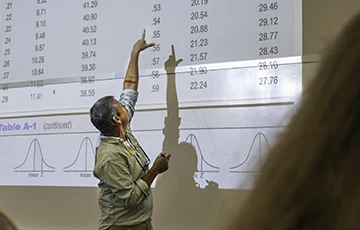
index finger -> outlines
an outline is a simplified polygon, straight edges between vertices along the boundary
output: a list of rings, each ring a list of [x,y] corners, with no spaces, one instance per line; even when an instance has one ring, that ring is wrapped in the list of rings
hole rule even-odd
[[[172,55],[174,58],[175,56],[175,52],[174,45],[171,45]]]
[[[142,35],[142,40],[145,40],[146,30],[147,29],[144,29]]]

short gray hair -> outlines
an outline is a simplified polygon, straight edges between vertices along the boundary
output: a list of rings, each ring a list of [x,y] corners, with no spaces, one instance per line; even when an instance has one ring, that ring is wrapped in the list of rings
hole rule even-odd
[[[101,98],[94,103],[90,110],[90,116],[92,124],[100,131],[102,135],[110,136],[114,133],[116,125],[114,121],[113,120],[113,116],[115,115],[119,116],[118,107],[114,102],[114,100],[115,100],[113,96],[106,96],[102,98]]]

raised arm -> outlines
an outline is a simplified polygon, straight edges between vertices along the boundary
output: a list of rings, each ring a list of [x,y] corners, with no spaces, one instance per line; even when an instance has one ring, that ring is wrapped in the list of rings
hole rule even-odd
[[[167,75],[167,84],[166,93],[167,113],[167,117],[172,118],[176,118],[176,120],[179,116],[179,113],[178,98],[176,86],[176,77],[175,70],[178,65],[183,61],[182,59],[176,60],[175,49],[173,45],[171,47],[172,54],[168,57],[170,58],[165,62],[165,68]]]
[[[163,145],[163,151],[171,151],[171,147],[178,144],[179,136],[179,128],[181,120],[179,116],[179,111],[178,98],[176,86],[176,77],[175,70],[178,65],[184,60],[181,59],[177,60],[176,58],[174,46],[172,44],[171,49],[172,53],[169,58],[165,63],[165,68],[167,75],[166,101],[167,103],[167,117],[165,117],[164,124],[163,132],[164,136]]]
[[[141,39],[138,40],[134,45],[132,50],[128,67],[124,81],[123,85],[123,89],[126,90],[126,89],[138,91],[139,72],[139,68],[138,66],[139,60],[139,56],[142,51],[146,49],[155,45],[154,43],[146,43],[145,39],[146,31],[144,29]]]

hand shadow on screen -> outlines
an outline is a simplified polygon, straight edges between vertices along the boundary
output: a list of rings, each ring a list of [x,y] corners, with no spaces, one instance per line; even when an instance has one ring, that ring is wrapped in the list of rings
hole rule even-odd
[[[209,185],[205,188],[201,189],[194,179],[194,173],[198,172],[198,158],[196,150],[191,143],[183,142],[179,142],[179,127],[181,123],[181,119],[179,116],[179,109],[176,85],[176,78],[175,69],[182,61],[182,59],[176,60],[174,45],[171,45],[172,53],[169,58],[165,63],[165,68],[167,75],[167,90],[166,94],[167,108],[167,115],[164,120],[164,125],[163,132],[164,136],[163,145],[163,150],[171,154],[168,171],[162,174],[158,177],[154,191],[154,217],[153,215],[154,226],[161,226],[161,229],[169,229],[173,230],[180,229],[190,229],[194,227],[197,229],[210,229],[216,219],[218,212],[216,203],[218,200],[218,184],[212,181],[208,181]]]

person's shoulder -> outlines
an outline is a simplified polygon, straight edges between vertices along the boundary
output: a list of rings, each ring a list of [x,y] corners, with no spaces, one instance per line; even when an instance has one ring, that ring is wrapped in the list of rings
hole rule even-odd
[[[120,154],[120,149],[113,145],[103,141],[102,140],[96,150],[95,154],[96,160],[99,164],[104,164],[105,162],[113,160],[117,158]]]
[[[103,163],[110,161],[114,161],[121,160],[119,161],[127,160],[128,156],[126,147],[120,144],[108,143],[110,142],[105,141],[101,141],[99,145],[96,150],[96,159],[101,161]]]

